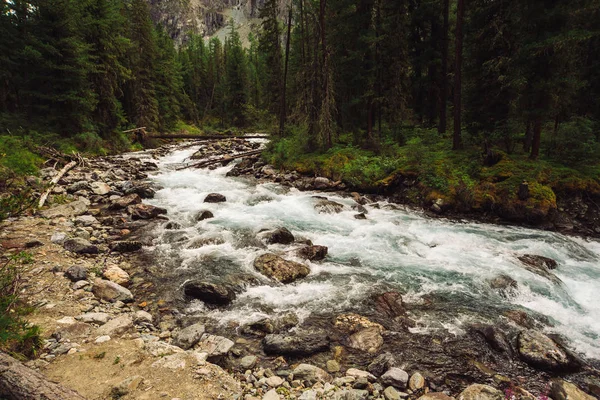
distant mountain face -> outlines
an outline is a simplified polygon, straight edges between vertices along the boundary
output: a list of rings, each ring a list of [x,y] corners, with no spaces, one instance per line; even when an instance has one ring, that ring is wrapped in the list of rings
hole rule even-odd
[[[263,6],[265,0],[147,0],[151,8],[152,17],[155,22],[163,25],[178,45],[185,43],[190,33],[199,34],[203,36],[211,36],[228,23],[229,18],[249,20],[257,17],[259,8]]]

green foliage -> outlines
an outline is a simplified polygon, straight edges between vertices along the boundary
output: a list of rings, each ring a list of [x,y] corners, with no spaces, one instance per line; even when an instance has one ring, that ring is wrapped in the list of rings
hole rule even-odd
[[[31,255],[27,253],[22,252],[4,260],[0,266],[0,348],[21,358],[22,357],[28,358],[33,357],[42,346],[42,341],[40,328],[34,325],[31,325],[24,320],[23,316],[32,310],[24,305],[21,296],[22,281],[20,268],[27,264],[31,264],[33,260]]]
[[[587,118],[576,117],[558,127],[556,136],[547,142],[547,153],[555,160],[569,166],[576,166],[584,164],[594,164],[600,162],[600,124]]]
[[[4,180],[9,170],[19,176],[28,175],[36,173],[42,160],[39,156],[32,151],[33,145],[32,141],[28,138],[19,138],[11,136],[0,136],[0,179],[4,176]],[[4,169],[4,175],[2,172]]]

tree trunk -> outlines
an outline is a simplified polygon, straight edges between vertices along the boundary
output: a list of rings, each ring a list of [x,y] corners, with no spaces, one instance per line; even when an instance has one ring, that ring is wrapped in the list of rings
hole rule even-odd
[[[42,400],[86,400],[81,396],[76,392],[50,381],[40,373],[26,367],[20,362],[4,353],[0,352],[0,398],[11,400],[29,400],[33,399]]]
[[[287,112],[286,97],[287,82],[288,70],[289,59],[290,45],[291,29],[292,17],[292,7],[291,4],[289,10],[287,35],[285,55],[284,73],[282,87],[281,105],[280,114],[280,124],[279,133],[281,137],[284,136],[285,124],[286,116]]]
[[[454,123],[453,146],[454,151],[462,147],[461,133],[462,101],[462,66],[463,44],[463,31],[464,9],[464,0],[458,0],[456,28],[455,68],[454,108]]]
[[[449,31],[449,0],[444,0],[443,19],[444,19],[443,26],[442,64],[442,76],[439,112],[439,117],[438,134],[445,134],[447,129],[447,109],[448,87],[448,63]]]
[[[542,121],[541,117],[536,117],[533,126],[533,130],[532,145],[531,150],[530,159],[537,160],[539,153],[541,142]]]
[[[533,133],[532,129],[531,122],[527,122],[525,136],[523,142],[523,150],[525,153],[529,153],[531,149],[531,146],[533,138]]]

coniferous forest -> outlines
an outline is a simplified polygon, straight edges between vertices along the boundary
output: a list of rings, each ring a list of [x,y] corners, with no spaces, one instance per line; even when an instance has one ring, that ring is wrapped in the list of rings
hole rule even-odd
[[[15,137],[28,137],[67,150],[102,152],[130,148],[130,139],[120,132],[142,126],[151,132],[202,131],[260,131],[274,134],[266,156],[275,165],[329,176],[365,190],[387,185],[396,171],[418,175],[425,188],[420,195],[445,199],[470,209],[509,202],[522,180],[531,181],[535,208],[555,207],[554,191],[571,190],[598,192],[597,169],[600,151],[600,3],[596,0],[561,1],[399,0],[320,0],[266,1],[249,36],[241,37],[233,20],[225,41],[190,34],[178,49],[165,30],[151,21],[149,5],[143,0],[3,0],[0,16],[0,121],[4,143]]]

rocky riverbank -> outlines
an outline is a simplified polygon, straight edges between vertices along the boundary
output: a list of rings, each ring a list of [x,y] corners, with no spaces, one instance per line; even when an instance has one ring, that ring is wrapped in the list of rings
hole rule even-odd
[[[46,340],[43,352],[27,364],[89,398],[274,399],[449,399],[501,399],[508,395],[518,398],[588,399],[600,395],[600,376],[591,363],[570,352],[560,338],[546,336],[539,331],[544,322],[518,311],[507,311],[504,325],[474,326],[463,336],[412,333],[409,328],[415,324],[410,317],[420,310],[407,308],[400,293],[384,290],[372,299],[365,314],[345,313],[334,316],[312,316],[301,322],[291,316],[265,320],[246,326],[223,327],[208,318],[189,318],[181,311],[188,298],[196,298],[211,307],[226,308],[239,291],[240,286],[191,279],[177,294],[165,293],[165,274],[145,246],[153,244],[154,226],[176,228],[165,210],[142,202],[153,197],[155,189],[145,179],[158,167],[153,163],[129,156],[88,160],[61,179],[52,194],[55,203],[35,217],[26,217],[2,223],[0,238],[3,252],[31,251],[34,262],[24,270],[26,299],[38,309],[29,320],[43,327]],[[345,190],[343,183],[278,171],[256,157],[243,160],[228,173],[291,185],[306,190]],[[305,265],[288,260],[285,253],[265,255],[254,261],[254,268],[265,276],[285,284],[302,279],[310,272]],[[316,262],[324,258],[328,249],[296,238],[287,228],[260,232],[256,240],[289,246],[289,250]],[[232,162],[228,155],[255,149],[257,144],[243,141],[227,141],[208,144],[194,158],[223,157],[207,168]],[[357,218],[368,218],[367,204],[371,208],[378,199],[354,194]],[[325,213],[336,213],[342,205],[321,197],[316,205]],[[552,274],[546,261],[532,257],[527,265],[544,273]],[[444,312],[443,299],[434,299],[420,308]],[[501,291],[510,291],[513,284],[508,277],[494,283]],[[174,146],[156,149],[154,156],[166,155]],[[56,171],[46,168],[41,175],[50,178]],[[209,201],[228,201],[217,193]],[[212,218],[205,211],[197,218]]]

